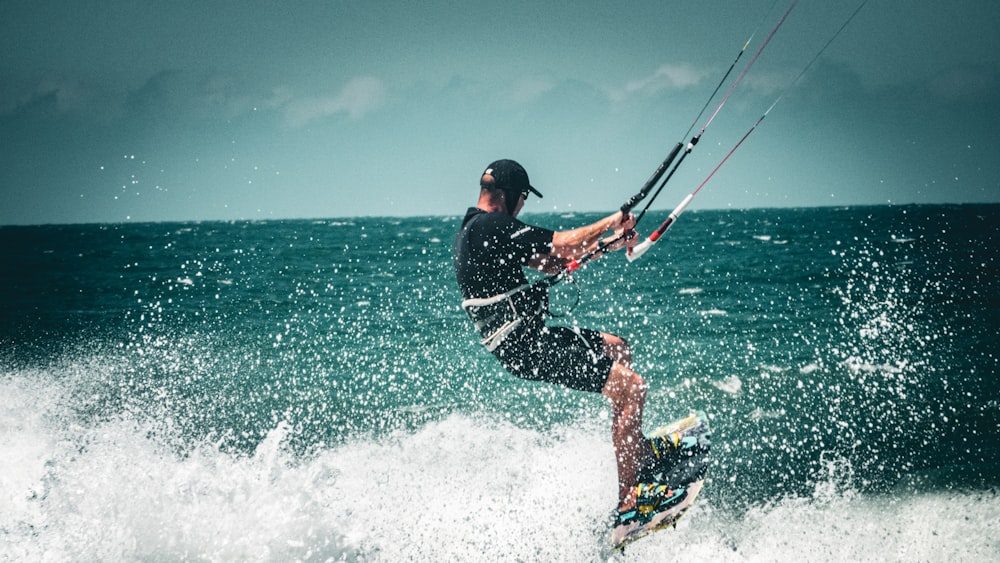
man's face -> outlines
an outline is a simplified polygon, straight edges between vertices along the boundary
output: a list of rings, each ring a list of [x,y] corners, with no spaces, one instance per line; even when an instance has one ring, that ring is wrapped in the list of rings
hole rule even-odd
[[[525,203],[527,198],[527,192],[522,192],[519,197],[516,204],[515,208],[512,214],[515,218],[519,213]]]

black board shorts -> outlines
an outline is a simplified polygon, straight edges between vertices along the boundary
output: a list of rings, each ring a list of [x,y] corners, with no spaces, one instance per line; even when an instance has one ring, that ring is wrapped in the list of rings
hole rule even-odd
[[[585,328],[541,325],[536,328],[519,330],[509,335],[492,353],[511,374],[524,379],[558,384],[574,390],[600,393],[606,384],[614,360],[603,353],[604,341],[600,332]]]

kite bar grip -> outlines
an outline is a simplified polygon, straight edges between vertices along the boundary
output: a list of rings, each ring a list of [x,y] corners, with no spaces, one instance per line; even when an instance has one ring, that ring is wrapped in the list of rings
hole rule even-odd
[[[627,255],[629,262],[634,261],[644,254],[673,224],[676,220],[683,212],[693,199],[695,194],[691,193],[675,208],[657,230],[652,233],[646,240],[632,248],[632,252]]]
[[[627,259],[631,262],[639,258],[652,246],[653,242],[648,238],[647,239],[633,247],[630,253],[627,254]]]

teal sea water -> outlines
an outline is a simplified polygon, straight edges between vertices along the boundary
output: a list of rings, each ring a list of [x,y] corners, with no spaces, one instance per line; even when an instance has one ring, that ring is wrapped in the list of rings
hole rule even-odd
[[[592,561],[602,559],[608,532],[602,527],[616,500],[608,405],[603,398],[514,379],[480,348],[461,309],[451,265],[451,244],[463,209],[448,217],[301,221],[1,227],[0,235],[0,560],[47,561]],[[699,502],[677,527],[637,543],[620,558],[627,561],[997,561],[1000,556],[1000,205],[689,211],[643,259],[629,264],[621,253],[593,263],[552,295],[556,311],[580,303],[563,321],[614,332],[632,342],[637,369],[649,383],[646,431],[697,409],[708,413],[715,432],[710,480]],[[598,216],[541,214],[525,219],[555,229],[577,226]]]

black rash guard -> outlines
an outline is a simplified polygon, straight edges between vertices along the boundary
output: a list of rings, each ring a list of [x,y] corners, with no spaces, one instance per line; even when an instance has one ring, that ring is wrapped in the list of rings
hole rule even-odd
[[[528,225],[504,213],[486,211],[473,207],[468,210],[455,241],[454,261],[458,283],[465,299],[492,297],[529,283],[522,268],[535,256],[546,255],[551,252],[554,232],[548,229]]]

